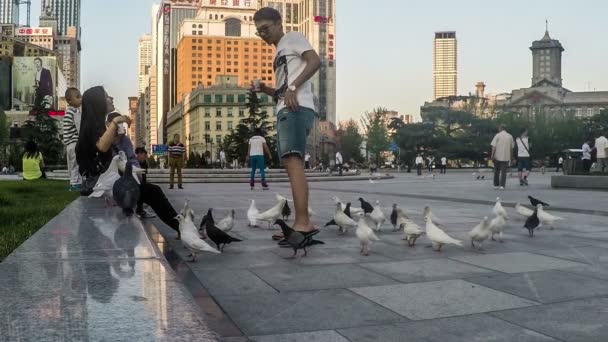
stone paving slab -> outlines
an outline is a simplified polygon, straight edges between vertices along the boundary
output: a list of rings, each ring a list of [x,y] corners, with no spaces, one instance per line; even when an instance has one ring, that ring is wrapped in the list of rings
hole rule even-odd
[[[341,289],[335,290],[307,291],[260,295],[252,296],[217,296],[216,299],[222,307],[246,335],[252,336],[328,330],[363,325],[383,324],[406,321],[407,319],[383,307],[357,295],[350,291]]]
[[[276,293],[276,290],[249,270],[233,269],[229,269],[227,270],[216,270],[210,271],[211,276],[199,278],[204,287],[213,295],[253,295],[267,293]]]
[[[251,342],[350,342],[345,337],[332,330],[333,331],[322,331],[299,333],[287,334],[275,335],[259,336],[255,336],[251,337]]]
[[[514,253],[494,254],[471,256],[457,256],[451,258],[459,261],[507,273],[516,273],[529,272],[553,269],[565,268],[579,266],[584,266],[584,264],[574,262],[525,252],[518,252]]]
[[[511,342],[515,341],[522,342],[549,342],[557,340],[538,333],[484,314],[478,314],[465,316],[386,325],[380,325],[365,327],[345,329],[339,329],[338,332],[353,342],[394,342],[413,341],[436,342],[470,342],[474,341]]]
[[[352,291],[366,298],[390,309],[412,320],[420,320],[487,312],[510,309],[510,308],[531,306],[537,303],[461,280],[446,280],[430,282],[358,288],[351,289]]]
[[[513,310],[491,313],[492,316],[511,322],[518,325],[558,339],[563,341],[574,342],[605,342],[608,335],[608,309],[608,298],[594,298],[592,299],[587,299]]]
[[[591,246],[587,247],[580,247],[564,249],[543,250],[535,252],[539,254],[555,257],[574,261],[589,264],[594,264],[600,262],[608,262],[608,248],[602,247]]]
[[[484,276],[465,279],[471,282],[514,295],[541,303],[551,303],[598,296],[608,295],[608,281],[599,280],[594,278],[577,275],[559,271],[552,270],[547,271],[502,275],[498,275]]]

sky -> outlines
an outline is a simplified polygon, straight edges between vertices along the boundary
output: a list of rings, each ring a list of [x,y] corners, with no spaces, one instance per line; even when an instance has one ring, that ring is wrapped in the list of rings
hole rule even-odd
[[[549,33],[553,39],[558,39],[564,47],[562,70],[564,86],[573,91],[608,90],[608,42],[605,15],[608,11],[608,0],[580,0],[575,3],[567,0],[511,0],[507,1],[441,0],[428,1],[410,0],[336,0],[337,46],[336,60],[337,70],[337,107],[339,120],[358,119],[361,114],[380,106],[406,114],[418,115],[420,106],[432,99],[433,81],[433,40],[435,31],[456,31],[458,42],[458,93],[464,95],[474,92],[475,83],[482,81],[486,84],[486,93],[501,93],[530,86],[532,69],[531,41],[541,39],[545,31],[545,20],[549,20]],[[118,109],[126,113],[128,106],[128,97],[137,95],[137,59],[138,39],[142,34],[150,32],[150,16],[153,0],[82,0],[82,87],[86,88],[103,84],[114,97]],[[32,24],[37,25],[40,11],[40,0],[32,0]]]

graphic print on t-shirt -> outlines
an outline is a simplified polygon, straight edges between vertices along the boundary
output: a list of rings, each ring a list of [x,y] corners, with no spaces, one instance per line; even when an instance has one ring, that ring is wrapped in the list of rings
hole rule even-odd
[[[278,70],[281,66],[285,75],[283,84],[275,91],[274,98],[275,102],[279,102],[279,98],[283,98],[286,91],[289,86],[288,83],[289,71],[288,73],[287,56],[285,55],[281,56],[277,54],[277,55],[273,63],[273,69],[276,75]]]

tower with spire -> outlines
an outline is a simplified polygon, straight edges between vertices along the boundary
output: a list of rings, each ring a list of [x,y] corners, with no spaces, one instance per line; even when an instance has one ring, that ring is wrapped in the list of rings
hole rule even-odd
[[[539,40],[533,42],[530,48],[532,52],[533,62],[533,68],[532,87],[541,86],[547,83],[557,86],[562,86],[562,53],[564,49],[560,42],[550,37],[548,27],[548,23],[546,20],[546,30],[544,36]]]

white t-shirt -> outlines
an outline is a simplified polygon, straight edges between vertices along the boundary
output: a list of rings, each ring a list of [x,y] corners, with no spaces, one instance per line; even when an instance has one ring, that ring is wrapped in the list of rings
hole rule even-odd
[[[562,158],[564,157],[559,157],[558,162],[558,164],[563,164],[564,159]]]
[[[249,140],[250,150],[250,156],[255,156],[264,155],[264,151],[263,147],[264,143],[266,143],[265,139],[261,136],[254,136]]]
[[[583,152],[582,153],[582,159],[585,160],[590,160],[591,158],[591,149],[588,143],[584,143],[582,147]]]
[[[275,73],[276,87],[278,91],[279,99],[277,106],[277,112],[286,107],[284,101],[284,94],[306,67],[306,63],[302,56],[307,51],[314,50],[309,41],[301,33],[292,31],[283,36],[277,46],[273,67]],[[316,110],[314,103],[312,89],[312,83],[310,78],[297,88],[297,98],[300,106]]]
[[[530,157],[529,151],[530,147],[528,139],[528,137],[519,137],[515,139],[517,144],[518,150],[518,157]]]
[[[510,161],[512,154],[512,150],[514,147],[514,143],[513,138],[510,134],[505,131],[499,132],[501,133],[496,134],[491,143],[491,147],[495,147],[496,151],[494,156],[497,161]]]
[[[595,147],[597,150],[597,158],[600,159],[607,158],[606,153],[606,148],[608,148],[608,140],[606,137],[602,136],[598,138],[597,138],[595,142]]]
[[[423,162],[423,158],[419,156],[417,157],[416,158],[415,163],[418,164],[422,164]]]
[[[224,151],[220,151],[220,159],[221,161],[225,161],[226,157],[225,159],[225,153]]]
[[[447,158],[446,157],[442,157],[441,160],[441,165],[446,165],[447,161]]]
[[[311,154],[306,153],[305,156],[305,160],[306,162],[310,161],[311,156],[309,155]]]
[[[343,163],[343,159],[341,154],[342,153],[338,152],[336,154],[336,162],[337,164],[341,164]]]

